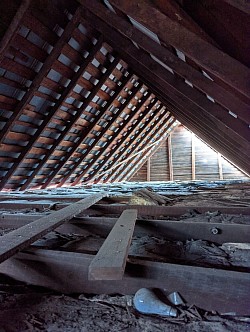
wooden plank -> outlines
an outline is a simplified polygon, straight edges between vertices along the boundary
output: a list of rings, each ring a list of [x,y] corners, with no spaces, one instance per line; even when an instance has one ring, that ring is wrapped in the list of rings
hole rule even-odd
[[[137,210],[128,209],[123,212],[117,221],[106,239],[95,257],[92,261],[89,266],[88,275],[89,280],[121,280],[124,274],[129,247],[131,242],[134,230],[136,220],[137,216]]]
[[[195,165],[195,137],[194,133],[192,133],[191,146],[191,168],[192,180],[195,180],[196,176]]]
[[[32,243],[60,225],[64,222],[69,220],[101,199],[106,195],[104,194],[95,194],[97,195],[92,195],[80,201],[70,205],[59,211],[55,212],[51,215],[43,217],[31,223],[9,233],[1,237],[0,252],[0,263],[9,258]]]
[[[219,152],[217,153],[218,161],[219,176],[220,181],[221,180],[223,180],[223,170],[222,161],[222,157],[220,153]]]
[[[234,243],[248,243],[250,240],[250,217],[244,217],[244,221],[248,222],[248,224],[237,224],[215,223],[207,222],[207,219],[205,215],[199,215],[199,221],[194,222],[190,221],[155,220],[149,218],[145,219],[137,219],[133,235],[142,237],[147,236],[163,237],[167,240],[174,241],[184,241],[193,239],[210,241],[218,244],[222,244],[227,242]],[[91,234],[102,237],[107,237],[117,221],[117,218],[111,217],[76,217],[56,228],[56,231],[62,234],[69,234],[76,233],[79,235]],[[40,218],[41,214],[18,214],[4,213],[0,215],[0,225],[1,229],[11,228],[15,229],[28,224]],[[229,215],[233,217],[235,215]]]
[[[184,27],[179,22],[175,22],[155,8],[149,1],[143,0],[139,0],[136,2],[126,2],[119,0],[111,0],[110,2],[128,15],[155,33],[159,39],[181,51],[203,68],[212,74],[244,95],[249,99],[249,69],[238,61],[223,52]]]
[[[123,280],[115,280],[111,282],[108,280],[88,280],[88,268],[94,256],[81,253],[37,249],[24,253],[20,253],[16,256],[4,262],[0,266],[0,272],[21,281],[34,285],[38,285],[50,288],[60,292],[69,294],[76,293],[109,294],[119,293],[120,294],[134,294],[140,287],[167,289],[169,293],[176,289],[188,303],[194,304],[203,309],[211,311],[218,311],[219,313],[234,312],[239,315],[250,315],[250,301],[249,296],[250,290],[249,273],[224,270],[220,269],[189,266],[167,263],[152,262],[139,259],[134,259],[130,258],[127,264]]]
[[[147,181],[149,182],[151,178],[151,160],[150,156],[147,160]]]
[[[171,132],[168,138],[168,151],[169,167],[169,171],[170,181],[173,181],[174,180],[173,169],[172,151],[172,135]]]

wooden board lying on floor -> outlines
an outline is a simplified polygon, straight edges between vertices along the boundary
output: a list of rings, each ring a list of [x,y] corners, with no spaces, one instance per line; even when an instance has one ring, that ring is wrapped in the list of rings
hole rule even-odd
[[[230,271],[212,268],[207,268],[174,264],[154,262],[137,259],[129,260],[126,266],[125,274],[123,280],[115,280],[111,282],[103,280],[88,280],[88,268],[94,256],[80,253],[38,249],[40,250],[33,250],[29,253],[20,253],[6,261],[0,264],[0,272],[16,279],[30,284],[44,286],[63,293],[115,294],[113,293],[128,294],[133,294],[139,289],[143,287],[153,287],[164,289],[168,292],[178,291],[185,300],[190,304],[194,304],[206,310],[214,310],[220,313],[233,312],[240,315],[250,315],[250,282],[249,273]]]
[[[68,206],[61,210],[57,211],[50,215],[45,216],[27,225],[21,227],[1,237],[0,250],[0,263],[7,259],[19,251],[25,248],[44,235],[54,229],[60,225],[64,222],[69,220],[101,199],[105,194],[95,194],[97,195],[92,195],[86,198]]]
[[[89,267],[89,272],[88,274],[89,280],[122,280],[124,272],[129,248],[132,238],[134,230],[136,220],[137,216],[137,210],[125,210],[117,221],[95,257],[91,263]]]

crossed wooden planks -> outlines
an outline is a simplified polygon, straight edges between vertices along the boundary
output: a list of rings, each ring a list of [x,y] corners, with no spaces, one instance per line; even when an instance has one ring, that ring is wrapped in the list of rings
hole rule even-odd
[[[1,237],[0,252],[0,263],[9,258],[19,251],[26,248],[35,241],[62,224],[63,223],[71,219],[76,215],[82,212],[89,207],[94,204],[105,196],[104,192],[99,194],[92,195],[79,201],[51,214],[41,218],[27,225],[21,227]]]

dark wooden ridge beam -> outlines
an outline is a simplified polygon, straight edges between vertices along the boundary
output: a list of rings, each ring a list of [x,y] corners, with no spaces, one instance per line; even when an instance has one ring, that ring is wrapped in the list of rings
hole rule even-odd
[[[115,149],[112,149],[108,155],[104,157],[104,160],[102,164],[100,162],[97,168],[94,170],[96,171],[95,174],[88,177],[88,182],[90,182],[93,178],[93,181],[98,182],[99,176],[98,174],[102,172],[101,171],[105,166],[112,158],[121,148],[119,142],[117,142],[114,148]],[[137,130],[138,126],[138,124],[134,127],[135,126],[130,126],[132,127],[123,133],[127,135],[126,136],[127,138],[123,140],[122,144],[124,144],[132,133]],[[153,103],[153,105],[145,116],[141,123],[146,121],[147,122],[150,120],[151,116],[152,115],[148,116],[148,114],[154,107],[159,101],[156,99]],[[141,131],[139,128],[139,133],[135,136],[138,137]],[[118,160],[114,159],[114,163],[115,162]],[[124,130],[126,130],[126,126],[125,125]],[[160,111],[160,110],[156,113],[158,114]],[[148,107],[151,105],[149,104],[147,107]]]
[[[143,126],[141,130],[139,132],[133,139],[129,141],[129,145],[126,148],[125,152],[119,155],[119,156],[114,162],[114,168],[116,164],[119,165],[119,168],[123,168],[125,164],[125,160],[130,159],[139,149],[139,151],[143,149],[147,143],[148,145],[149,143],[149,139],[151,139],[151,132],[157,128],[158,128],[158,124],[166,119],[166,123],[171,117],[171,115],[165,108],[165,112],[163,112],[158,116],[158,112],[156,116],[155,114],[153,119],[150,122],[150,123],[145,126]],[[116,172],[109,173],[111,174],[104,180],[108,182],[112,178],[117,176],[118,170],[114,171]],[[120,164],[118,160],[122,159],[123,165]],[[128,149],[131,149],[130,153],[127,152]],[[146,134],[143,139],[142,134]],[[137,146],[133,148],[133,145],[135,145],[135,142]],[[158,117],[158,120],[154,119]],[[159,111],[162,111],[162,107],[161,110]],[[139,143],[138,141],[139,138]]]
[[[34,79],[29,90],[18,104],[5,126],[0,133],[0,143],[2,142],[9,132],[14,124],[15,120],[20,116],[23,110],[27,105],[33,97],[35,92],[40,85],[42,81],[47,75],[51,68],[55,60],[59,57],[62,50],[68,40],[71,36],[79,21],[80,17],[80,9],[78,8],[72,18],[67,25],[62,35],[55,45],[52,51],[48,56],[39,72]],[[15,163],[18,165],[19,161]]]
[[[135,28],[125,20],[119,17],[107,9],[101,4],[94,1],[88,2],[88,10],[90,10],[99,18],[106,21],[108,25],[117,30],[126,37],[132,40],[144,50],[156,57],[176,73],[193,84],[198,89],[212,97],[221,105],[238,116],[240,118],[248,124],[250,124],[250,106],[246,104],[239,98],[222,87],[220,85],[204,76],[201,71],[197,70],[180,59],[167,49],[156,42],[146,35]]]
[[[27,187],[32,181],[36,175],[42,168],[44,165],[49,159],[58,146],[63,140],[69,131],[80,117],[82,113],[97,93],[98,93],[102,86],[116,67],[120,60],[117,56],[109,65],[106,72],[101,77],[99,81],[92,90],[88,97],[87,98],[83,100],[83,103],[81,107],[76,114],[72,116],[72,117],[63,130],[60,135],[55,141],[52,146],[47,152],[45,156],[33,172],[31,176],[27,179],[25,183],[21,188],[21,190],[23,190],[27,188]]]
[[[166,113],[163,117],[159,122],[163,121],[161,122],[163,123],[156,123],[152,128],[146,137],[141,142],[142,146],[139,145],[135,150],[134,152],[135,152],[139,150],[140,151],[144,153],[140,156],[141,160],[145,155],[145,154],[150,153],[151,149],[147,150],[143,152],[143,149],[147,147],[151,140],[155,140],[153,142],[157,140],[157,136],[159,133],[163,135],[162,136],[164,139],[166,134],[167,134],[168,130],[175,121],[175,118],[174,118]],[[110,179],[111,182],[121,181],[126,178],[127,175],[137,162],[138,160],[138,156],[136,156],[129,162],[129,166],[125,162],[118,171]],[[155,130],[155,131],[151,137],[151,132]],[[165,117],[166,119],[166,124],[165,121]]]
[[[66,156],[62,158],[62,159],[57,166],[57,167],[49,176],[46,182],[42,185],[42,189],[47,187],[58,173],[61,169],[68,161],[73,155],[75,151],[79,148],[83,141],[91,132],[98,123],[103,116],[103,115],[110,107],[130,80],[133,74],[129,72],[128,77],[124,76],[121,81],[121,85],[117,88],[116,88],[115,92],[110,98],[107,102],[107,103],[103,108],[98,116],[96,116],[94,122],[90,123],[92,124],[85,129],[87,130],[82,131],[80,135],[80,138],[73,148],[70,150]],[[74,169],[78,166],[76,165],[75,165]],[[87,151],[86,154],[87,156]]]
[[[161,100],[172,109],[173,115],[196,134],[209,143],[215,149],[220,152],[244,171],[249,172],[250,158],[249,143],[246,141],[249,140],[249,129],[247,125],[243,125],[238,118],[236,119],[229,115],[226,115],[222,108],[208,100],[205,96],[195,89],[188,86],[188,85],[172,75],[168,71],[151,59],[148,55],[141,52],[136,47],[114,30],[109,28],[107,24],[91,14],[86,14],[91,19],[90,24],[103,33],[111,45],[115,45],[119,44],[119,51],[127,62],[139,76],[143,77],[144,81]],[[244,135],[245,139],[239,135]],[[231,130],[233,126],[235,131]]]
[[[95,194],[68,206],[60,210],[55,212],[51,215],[45,216],[27,225],[21,227],[1,237],[0,252],[0,263],[9,258],[15,254],[19,251],[27,247],[35,241],[43,236],[47,233],[59,226],[64,222],[69,220],[89,207],[97,202],[106,195],[102,193],[100,194]]]
[[[46,126],[50,121],[64,101],[70,93],[78,80],[82,75],[88,65],[93,59],[96,53],[102,46],[103,41],[101,36],[99,40],[90,52],[87,57],[82,63],[79,69],[76,73],[67,87],[63,91],[60,97],[53,107],[51,108],[49,113],[44,120],[41,126],[37,130],[33,137],[29,141],[28,145],[22,149],[21,153],[7,173],[5,177],[1,182],[0,187],[0,191],[5,185],[9,179],[32,148],[37,139],[39,139],[41,133],[45,130]],[[64,44],[60,43],[61,38],[59,41],[60,47],[55,46],[56,52],[54,56],[48,61],[51,66],[52,60],[55,61],[55,55],[58,56]],[[26,182],[23,187],[24,190],[32,180],[34,177],[30,177]],[[28,100],[26,104],[20,109],[20,113],[23,109],[25,105],[26,106],[29,100]],[[42,76],[39,80],[39,84],[42,82]],[[63,38],[63,39],[65,43],[65,38]],[[50,66],[49,68],[46,69],[50,70]],[[38,76],[40,76],[41,72],[40,73]],[[65,30],[66,32],[67,26]],[[53,50],[51,54],[52,56]]]
[[[101,133],[104,134],[116,121],[122,113],[127,107],[131,101],[136,95],[139,91],[143,85],[142,83],[139,83],[139,85],[135,87],[134,85],[132,89],[131,90],[131,94],[128,94],[128,97],[125,103],[121,105],[118,112],[113,116],[112,117],[111,124],[110,122],[108,128],[105,132]],[[81,164],[84,160],[84,159],[90,152],[93,148],[91,145],[86,151],[79,159],[75,164],[75,165],[72,170],[70,170],[68,174],[66,174],[63,178],[61,182],[60,180],[59,186],[62,186],[67,180],[76,170]],[[78,182],[78,178],[80,182],[81,177],[85,175],[88,170],[92,165],[90,164],[74,181],[73,185],[74,185]],[[93,163],[97,160],[98,156],[93,157]],[[97,145],[99,141],[100,143],[101,138],[96,143]]]
[[[128,253],[132,238],[137,217],[137,210],[133,209],[129,209],[124,211],[123,211],[121,215],[113,227],[111,231],[96,255],[89,265],[88,274],[88,280],[122,280],[125,270]]]
[[[26,12],[30,5],[31,1],[32,0],[22,0],[20,6],[7,30],[4,35],[0,42],[0,61],[1,61],[7,48],[8,48],[11,42],[15,35],[16,30],[18,29],[21,22]]]
[[[12,277],[30,284],[44,286],[66,294],[78,293],[107,294],[134,294],[140,287],[168,289],[170,284],[172,289],[177,289],[188,303],[193,303],[197,306],[206,310],[217,310],[219,313],[234,312],[239,315],[249,315],[250,311],[250,305],[249,294],[250,290],[249,279],[249,273],[203,267],[181,265],[146,261],[142,259],[129,258],[126,268],[123,280],[118,280],[114,282],[102,280],[88,280],[88,268],[93,258],[93,255],[71,252],[39,249],[35,249],[25,253],[20,253],[16,256],[4,262],[0,266],[0,272]]]
[[[237,91],[241,93],[249,99],[249,69],[245,66],[198,36],[184,27],[179,23],[172,20],[161,12],[146,0],[139,0],[135,3],[130,1],[125,2],[120,0],[110,0],[111,4],[118,8],[126,14],[145,26],[159,36],[159,39],[181,51],[198,64],[208,72],[214,75]],[[81,0],[85,2],[87,0]]]
[[[127,125],[135,119],[138,115],[140,111],[140,110],[147,101],[149,99],[148,92],[148,91],[146,92],[138,102],[134,111],[130,111],[129,115],[127,119],[123,120],[123,125],[119,127],[117,131],[115,132],[114,137],[115,138],[125,129]],[[76,178],[72,184],[75,185],[87,174],[91,171],[90,170],[94,164],[95,163],[104,155],[113,143],[112,139],[111,141],[101,151],[101,153],[99,157],[98,155],[93,158],[93,162],[87,166],[81,174]],[[112,124],[116,123],[116,118],[112,118]],[[144,85],[142,84],[139,86],[141,87]],[[139,88],[137,92],[139,92]],[[95,173],[96,175],[96,171],[95,169]],[[132,100],[132,99],[133,98],[129,99]]]

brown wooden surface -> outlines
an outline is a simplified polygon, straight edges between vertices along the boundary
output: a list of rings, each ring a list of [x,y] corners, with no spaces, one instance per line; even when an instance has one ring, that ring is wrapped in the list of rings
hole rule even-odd
[[[129,259],[126,268],[123,280],[115,280],[111,282],[103,280],[88,280],[88,268],[94,256],[80,253],[63,252],[39,249],[41,250],[35,250],[30,253],[21,253],[14,257],[4,262],[0,266],[0,272],[19,280],[35,285],[39,285],[51,288],[62,293],[71,293],[114,294],[114,293],[127,294],[133,294],[139,289],[143,287],[150,288],[159,288],[164,289],[170,293],[177,290],[187,302],[209,311],[218,311],[219,313],[232,312],[241,315],[250,315],[250,303],[249,298],[250,288],[249,273],[199,267],[146,261],[138,259]]]
[[[134,230],[136,220],[137,216],[137,211],[129,209],[124,211],[116,222],[108,236],[99,250],[95,257],[92,261],[89,266],[88,275],[90,280],[122,280],[124,272],[129,248],[132,238]]]
[[[64,209],[57,211],[52,214],[41,218],[31,223],[9,233],[1,237],[0,252],[0,263],[12,256],[19,251],[25,248],[38,239],[50,231],[54,229],[60,225],[64,222],[69,220],[89,207],[98,201],[106,195],[103,194],[97,194],[88,197],[64,208]]]

